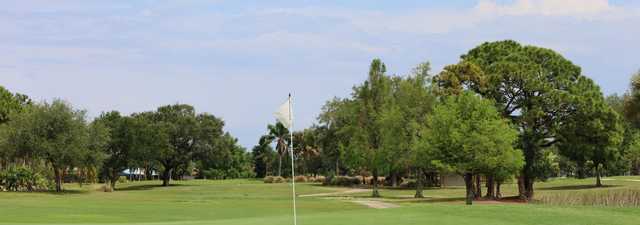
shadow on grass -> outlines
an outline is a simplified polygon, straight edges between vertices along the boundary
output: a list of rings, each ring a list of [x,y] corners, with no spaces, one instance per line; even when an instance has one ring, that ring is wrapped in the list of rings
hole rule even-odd
[[[335,185],[325,185],[321,183],[304,183],[310,185],[308,186],[321,187],[328,187],[345,188],[349,188],[368,189],[372,189],[372,185],[366,185],[364,184],[347,186]],[[417,188],[413,187],[403,187],[379,186],[379,190],[414,190]],[[465,187],[461,186],[448,186],[446,187],[425,187],[423,190],[427,191],[430,190],[453,189],[465,189]]]
[[[64,190],[60,192],[50,191],[45,190],[27,191],[8,191],[5,193],[20,194],[35,194],[54,195],[71,195],[84,194],[90,192],[89,190],[81,190],[74,189],[70,190]]]
[[[116,191],[138,191],[151,190],[157,188],[161,188],[180,187],[184,187],[193,186],[195,185],[185,184],[171,184],[168,186],[163,186],[160,184],[145,184],[141,185],[131,185],[123,187],[116,188]]]
[[[375,199],[383,200],[387,199],[388,200],[392,200],[389,202],[395,202],[395,203],[399,202],[408,203],[445,203],[460,202],[464,202],[466,198],[462,197],[454,197],[440,198],[426,197],[422,198],[404,197],[384,196],[384,195],[380,198],[373,198],[370,196],[356,196],[351,198],[356,199],[372,199],[377,200]]]
[[[598,187],[594,185],[572,185],[568,186],[561,186],[547,187],[539,188],[537,189],[544,190],[578,190],[597,189],[601,189],[617,187],[622,186],[620,185],[604,185],[600,187]]]

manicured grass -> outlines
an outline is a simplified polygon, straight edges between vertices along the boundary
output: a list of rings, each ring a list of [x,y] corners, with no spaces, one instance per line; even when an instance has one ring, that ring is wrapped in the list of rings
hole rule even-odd
[[[243,224],[276,225],[291,224],[290,186],[286,184],[264,184],[260,181],[246,180],[226,181],[199,181],[177,182],[175,186],[159,187],[157,182],[138,182],[120,185],[121,189],[113,193],[106,193],[94,190],[99,186],[86,186],[80,189],[77,184],[67,184],[66,188],[72,190],[64,194],[40,193],[0,193],[0,224],[195,224],[215,224],[238,225]],[[459,199],[465,191],[460,188],[426,189],[427,200],[417,201],[412,200],[413,190],[385,189],[381,191],[385,201],[400,205],[399,208],[373,209],[351,202],[352,199],[366,198],[370,193],[341,194],[334,197],[310,197],[298,198],[299,225],[305,225],[412,224],[597,224],[637,224],[640,219],[640,208],[599,207],[587,206],[563,206],[536,204],[478,204],[466,207]],[[556,179],[546,183],[538,183],[538,195],[596,191],[603,190],[590,188],[593,180]],[[640,182],[623,180],[640,180],[639,177],[621,177],[611,181],[604,181],[608,189],[640,189]],[[327,193],[342,191],[346,188],[326,187],[310,184],[297,185],[299,194]],[[505,185],[502,192],[506,194],[515,194],[514,185]]]

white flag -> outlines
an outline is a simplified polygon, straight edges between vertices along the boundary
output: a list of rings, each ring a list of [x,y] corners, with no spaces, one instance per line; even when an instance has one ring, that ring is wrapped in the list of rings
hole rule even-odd
[[[277,120],[290,130],[291,127],[293,118],[291,106],[291,99],[289,96],[289,99],[284,103],[280,106],[274,114]]]

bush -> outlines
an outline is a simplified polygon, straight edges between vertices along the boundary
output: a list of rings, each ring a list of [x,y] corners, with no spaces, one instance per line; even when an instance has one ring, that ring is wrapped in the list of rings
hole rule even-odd
[[[5,170],[0,172],[0,184],[3,190],[12,191],[29,191],[47,190],[49,186],[49,183],[45,177],[30,168],[23,166],[11,166]]]
[[[361,181],[361,179],[357,177],[341,176],[330,176],[325,179],[324,180],[323,185],[342,186],[355,186],[360,185]]]
[[[328,177],[324,177],[326,178],[322,181],[322,185],[329,186],[327,185],[331,185],[331,181],[336,177],[333,175],[329,175]]]
[[[210,170],[206,170],[202,171],[203,177],[207,179],[213,179],[215,180],[220,179],[224,179],[225,175],[224,171],[216,169],[208,169]]]
[[[263,179],[264,183],[284,183],[286,181],[283,177],[279,176],[267,176]]]
[[[412,188],[412,189],[417,187],[417,183],[416,180],[407,180],[409,181],[405,181],[401,184],[400,185],[401,188]],[[427,185],[422,185],[425,186]]]
[[[229,169],[209,169],[201,171],[200,177],[203,178],[216,180],[227,179],[247,178],[251,178],[255,177],[255,172],[251,171],[244,171],[233,168]]]
[[[325,181],[325,177],[323,176],[317,176],[315,177],[310,177],[308,178],[308,182],[317,183],[323,183]]]
[[[294,182],[304,183],[308,181],[308,178],[305,176],[296,176],[294,180],[296,181]]]
[[[118,183],[126,183],[128,182],[128,178],[125,176],[120,176],[118,179]]]
[[[364,178],[366,184],[371,185],[373,185],[373,177],[371,176],[369,176]],[[384,179],[386,178],[381,176],[379,177],[378,178],[378,183],[379,185],[383,185],[384,184],[386,179]]]

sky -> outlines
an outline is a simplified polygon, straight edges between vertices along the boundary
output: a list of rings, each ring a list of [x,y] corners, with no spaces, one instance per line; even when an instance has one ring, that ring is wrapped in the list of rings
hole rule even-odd
[[[274,122],[273,112],[292,92],[294,100],[295,127],[299,129],[313,125],[323,104],[334,96],[348,97],[352,87],[366,79],[369,62],[377,57],[386,63],[389,74],[406,75],[420,62],[430,61],[435,74],[446,65],[456,63],[460,55],[483,42],[512,39],[525,44],[551,48],[581,67],[584,74],[597,82],[605,94],[622,93],[627,89],[630,76],[640,68],[640,1],[576,0],[383,1],[375,0],[272,0],[268,1],[212,0],[190,0],[172,1],[150,0],[76,1],[22,0],[1,2],[0,14],[0,84],[11,91],[26,94],[38,101],[50,101],[55,98],[66,100],[79,109],[86,109],[90,117],[95,117],[106,111],[117,110],[125,114],[152,110],[162,105],[181,103],[194,105],[198,112],[207,112],[222,118],[226,122],[225,129],[238,138],[241,145],[250,149],[266,131],[267,124]]]

